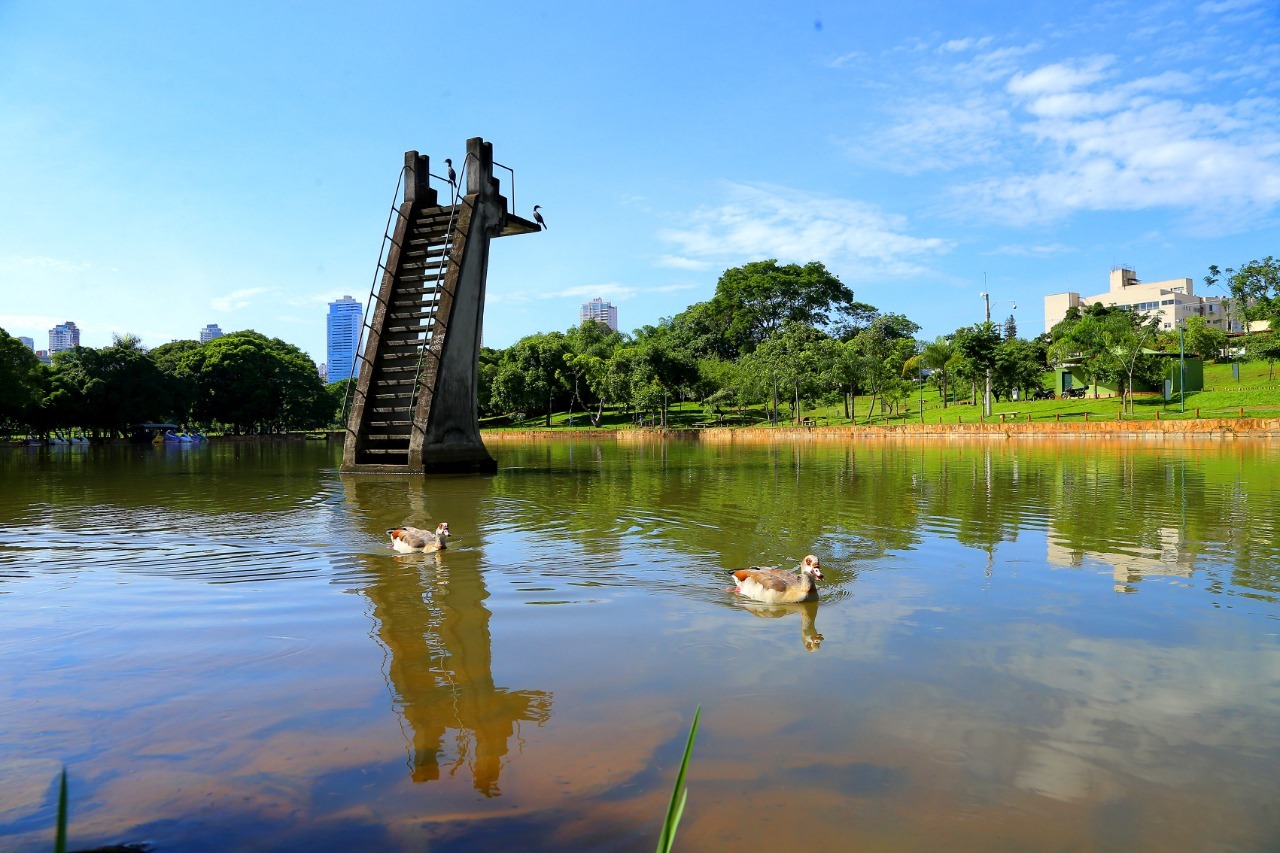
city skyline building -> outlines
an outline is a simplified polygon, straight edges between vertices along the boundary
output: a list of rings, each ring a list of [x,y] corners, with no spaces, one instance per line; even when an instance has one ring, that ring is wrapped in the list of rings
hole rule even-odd
[[[70,350],[80,345],[80,331],[73,321],[58,324],[48,332],[49,346],[48,350],[50,355],[62,351]]]
[[[18,338],[23,344],[34,352],[35,350],[35,346],[34,339],[30,337],[22,336],[18,336]]]
[[[579,324],[588,320],[593,320],[602,324],[614,331],[618,331],[617,310],[613,304],[598,297],[581,305]]]
[[[222,336],[224,333],[217,324],[207,324],[200,332],[199,337],[200,343],[204,344]]]
[[[345,295],[340,299],[330,303],[327,319],[327,382],[335,382],[350,378],[357,371],[353,370],[363,317],[360,303],[349,295]]]

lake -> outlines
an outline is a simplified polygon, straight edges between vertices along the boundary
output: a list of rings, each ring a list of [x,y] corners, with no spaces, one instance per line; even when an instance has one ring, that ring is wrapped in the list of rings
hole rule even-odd
[[[0,450],[0,849],[51,849],[60,767],[69,770],[71,850],[131,841],[162,850],[653,850],[695,708],[703,708],[677,850],[770,850],[1274,850],[1280,843],[1280,445],[1268,440],[869,441],[733,446],[684,441],[491,443],[501,470],[491,477],[339,475],[340,447],[319,442]],[[817,604],[765,607],[735,599],[726,570],[760,563],[794,567],[808,552],[819,555],[825,577]],[[405,523],[430,529],[446,520],[455,536],[443,554],[395,555],[383,531]]]

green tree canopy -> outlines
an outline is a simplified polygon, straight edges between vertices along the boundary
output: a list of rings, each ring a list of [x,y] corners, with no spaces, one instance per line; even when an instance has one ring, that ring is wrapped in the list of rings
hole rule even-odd
[[[31,349],[20,340],[9,335],[4,329],[0,329],[0,429],[10,431],[34,426],[39,416],[39,406],[44,394],[45,377],[43,367]]]
[[[781,265],[775,260],[753,262],[727,270],[720,277],[709,310],[709,322],[724,330],[724,336],[733,353],[749,353],[789,321],[821,328],[830,325],[855,306],[853,293],[820,263],[812,261],[802,266],[795,264]]]

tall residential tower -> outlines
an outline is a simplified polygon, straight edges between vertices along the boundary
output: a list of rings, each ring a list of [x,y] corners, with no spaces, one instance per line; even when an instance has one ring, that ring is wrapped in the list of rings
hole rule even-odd
[[[579,324],[588,320],[593,320],[607,326],[614,331],[618,331],[617,308],[611,302],[606,302],[601,298],[597,297],[581,307]]]
[[[327,321],[327,352],[328,382],[335,382],[350,378],[359,372],[353,369],[362,323],[362,311],[360,303],[348,295],[341,299],[330,303]]]
[[[80,331],[72,320],[56,326],[48,331],[49,343],[49,351],[50,355],[57,352],[70,350],[80,345]]]

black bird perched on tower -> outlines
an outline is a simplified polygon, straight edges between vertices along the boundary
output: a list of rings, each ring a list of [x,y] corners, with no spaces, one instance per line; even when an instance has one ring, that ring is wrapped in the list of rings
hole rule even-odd
[[[456,173],[452,165],[451,159],[446,158],[444,161],[447,167],[447,177],[452,189],[456,186]]]
[[[533,208],[533,215],[535,220],[543,230],[547,230],[548,226],[547,226],[543,217],[539,212],[540,205],[535,205]]]

